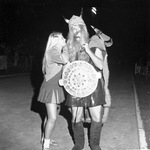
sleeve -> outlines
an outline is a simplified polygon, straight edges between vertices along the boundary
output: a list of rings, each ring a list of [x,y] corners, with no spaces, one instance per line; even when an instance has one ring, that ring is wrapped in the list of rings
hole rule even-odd
[[[49,54],[52,62],[61,64],[65,64],[66,62],[65,57],[64,59],[63,53],[62,53],[58,50],[55,48],[53,48],[50,52],[49,50]]]
[[[65,46],[64,48],[63,46],[62,52],[62,56],[66,63],[68,63],[69,59],[69,55],[67,46]]]

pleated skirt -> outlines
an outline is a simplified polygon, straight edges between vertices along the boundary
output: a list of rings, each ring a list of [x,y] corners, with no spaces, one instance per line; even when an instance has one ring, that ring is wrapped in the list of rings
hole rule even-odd
[[[59,79],[61,79],[61,70],[59,73],[54,76],[54,77],[47,81],[46,82],[45,78],[41,86],[38,98],[38,102],[39,101],[43,103],[51,103],[58,104],[62,103],[65,99],[63,87],[62,88],[59,84]]]

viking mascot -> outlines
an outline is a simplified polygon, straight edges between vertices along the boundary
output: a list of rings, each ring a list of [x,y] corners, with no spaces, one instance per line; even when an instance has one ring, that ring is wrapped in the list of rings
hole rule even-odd
[[[100,143],[100,136],[102,127],[104,122],[106,121],[111,103],[111,99],[110,94],[108,87],[109,79],[109,72],[107,60],[107,54],[106,47],[112,45],[112,39],[93,26],[92,27],[96,33],[96,34],[89,38],[89,33],[88,33],[86,25],[81,16],[77,16],[73,15],[70,20],[64,19],[68,23],[69,29],[67,41],[67,46],[69,57],[70,63],[75,62],[79,61],[88,63],[99,73],[100,77],[98,81],[94,91],[85,97],[75,96],[69,93],[68,93],[66,101],[66,105],[71,109],[72,115],[72,127],[74,138],[74,146],[71,150],[83,150],[85,141],[84,134],[83,122],[82,120],[84,109],[87,109],[91,118],[89,138],[89,143],[91,150],[101,150],[99,145]],[[86,76],[86,74],[84,75],[83,71],[79,72],[80,69],[75,69],[78,71],[78,75],[82,77],[82,81],[75,73],[74,77],[70,77],[68,82],[71,82],[80,81],[78,87],[80,89],[88,79],[83,80]],[[85,89],[86,90],[90,89],[90,86],[87,85]],[[69,90],[71,91],[75,89],[68,86]],[[72,85],[73,83],[69,84]]]

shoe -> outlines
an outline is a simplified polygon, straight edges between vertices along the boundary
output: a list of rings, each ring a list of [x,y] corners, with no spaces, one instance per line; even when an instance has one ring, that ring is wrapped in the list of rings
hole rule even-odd
[[[44,139],[42,146],[42,150],[49,150],[50,146],[58,146],[58,142],[57,144],[54,140],[50,139]]]
[[[49,148],[42,148],[42,150],[49,150]]]
[[[50,140],[50,146],[58,146],[58,143],[55,141],[51,139]]]

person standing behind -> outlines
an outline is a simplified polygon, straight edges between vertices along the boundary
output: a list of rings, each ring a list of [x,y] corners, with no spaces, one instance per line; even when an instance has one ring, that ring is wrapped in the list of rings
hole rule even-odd
[[[111,104],[111,97],[110,92],[108,87],[109,85],[109,71],[108,60],[108,56],[106,48],[109,47],[111,47],[113,45],[113,41],[112,38],[105,34],[99,29],[94,27],[94,26],[91,25],[92,28],[95,32],[95,34],[90,38],[89,47],[91,50],[97,48],[98,48],[102,51],[103,57],[103,65],[102,74],[104,79],[104,83],[105,99],[106,103],[107,104],[103,105],[104,111],[102,119],[102,120],[103,125],[106,121],[108,117],[109,111]],[[89,122],[91,121],[91,119],[88,111],[85,111],[86,120],[84,121]]]
[[[38,99],[41,103],[45,103],[46,108],[47,112],[47,116],[44,129],[43,139],[42,146],[42,150],[48,150],[50,146],[50,145],[55,146],[59,145],[55,142],[55,141],[51,139],[52,134],[55,124],[57,117],[57,106],[65,100],[63,88],[59,86],[59,80],[61,77],[63,65],[65,65],[68,61],[68,55],[66,50],[65,49],[66,41],[61,32],[52,32],[49,37],[44,55],[43,60],[42,71],[44,75],[44,80],[40,88]]]
[[[104,112],[102,120],[103,125],[105,123],[108,117],[109,112],[111,104],[111,97],[109,87],[108,89],[109,83],[109,73],[110,75],[109,71],[108,60],[108,56],[106,48],[109,47],[111,47],[113,45],[113,41],[112,38],[105,34],[100,30],[99,29],[94,27],[95,26],[91,26],[95,32],[97,34],[92,36],[90,41],[89,46],[92,50],[93,47],[97,47],[101,49],[105,55],[103,59],[103,68],[102,72],[104,79],[104,84],[105,98],[106,104],[104,106]]]

